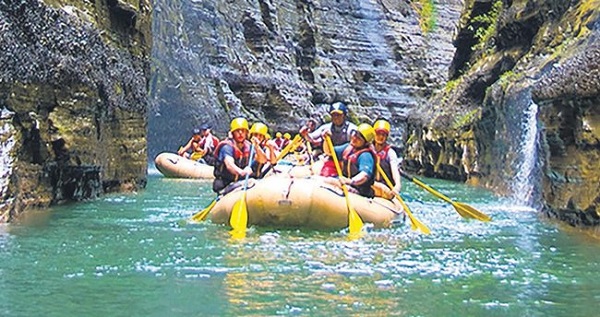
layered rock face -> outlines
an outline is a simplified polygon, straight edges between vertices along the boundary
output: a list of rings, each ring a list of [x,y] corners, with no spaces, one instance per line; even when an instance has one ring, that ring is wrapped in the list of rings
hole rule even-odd
[[[593,225],[600,225],[600,48],[600,39],[597,31],[575,48],[536,83],[533,90],[533,98],[540,106],[540,119],[544,126],[544,135],[547,146],[545,153],[546,173],[543,180],[544,198],[548,207],[545,211],[572,224]],[[600,28],[600,20],[596,20],[594,30]]]
[[[78,200],[95,197],[104,191],[136,189],[145,185],[147,164],[146,142],[147,112],[147,82],[149,70],[151,8],[148,2],[112,0],[90,2],[86,1],[0,1],[0,66],[0,142],[0,221],[9,221],[25,210],[68,200]]]
[[[154,52],[157,70],[150,89],[157,105],[150,117],[149,148],[151,157],[162,151],[172,151],[189,139],[191,129],[203,123],[211,124],[219,136],[224,137],[231,117],[242,115],[253,121],[264,121],[273,131],[296,131],[310,116],[325,120],[323,103],[341,100],[350,104],[352,121],[372,121],[371,117],[384,116],[393,121],[393,140],[401,143],[408,111],[426,100],[445,83],[454,48],[451,43],[453,32],[459,19],[462,2],[457,0],[437,1],[437,14],[428,13],[421,3],[398,0],[382,0],[312,1],[308,0],[208,1],[160,1],[155,1]]]
[[[456,42],[457,51],[452,64],[450,79],[443,94],[437,95],[434,99],[440,106],[433,110],[422,108],[412,113],[417,123],[410,128],[407,161],[408,165],[428,175],[468,181],[486,186],[526,204],[546,210],[548,214],[566,220],[572,224],[595,225],[599,223],[598,209],[600,201],[600,170],[597,163],[600,155],[598,120],[600,90],[598,49],[599,17],[600,11],[596,1],[539,1],[467,1]]]

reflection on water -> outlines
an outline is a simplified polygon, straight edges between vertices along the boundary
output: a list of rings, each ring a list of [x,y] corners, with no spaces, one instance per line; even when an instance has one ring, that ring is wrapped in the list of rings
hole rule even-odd
[[[186,224],[181,222],[208,204],[213,198],[209,182],[172,180],[151,174],[147,189],[137,195],[111,195],[89,203],[60,206],[48,212],[32,213],[32,217],[0,230],[0,314],[8,316],[100,316],[267,315],[316,315],[349,314],[365,316],[397,315],[542,316],[590,316],[600,295],[600,283],[595,277],[600,262],[597,242],[573,231],[560,231],[555,225],[541,221],[532,210],[511,205],[483,191],[446,182],[426,181],[454,200],[467,203],[494,217],[491,223],[462,220],[452,207],[411,184],[405,184],[408,203],[416,217],[432,229],[431,236],[411,231],[408,224],[388,229],[367,228],[369,232],[360,240],[348,241],[346,231],[328,232],[250,228],[244,241],[231,241],[227,227],[210,223]]]

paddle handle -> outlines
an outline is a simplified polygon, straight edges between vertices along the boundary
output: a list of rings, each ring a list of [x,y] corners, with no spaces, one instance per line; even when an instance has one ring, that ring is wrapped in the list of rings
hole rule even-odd
[[[252,168],[253,158],[254,158],[255,150],[253,143],[251,146],[249,159],[247,167],[248,167]],[[244,192],[246,191],[248,183],[249,177],[251,173],[245,176],[244,184],[243,188]]]
[[[451,199],[435,190],[418,179],[407,174],[401,170],[400,171],[400,175],[405,178],[411,181],[422,188],[429,192],[435,196],[451,204],[455,204],[454,203]]]
[[[326,134],[325,139],[327,144],[331,152],[330,154],[334,161],[334,164],[339,178],[340,176],[340,179],[343,175],[334,147],[330,137],[327,135]]]

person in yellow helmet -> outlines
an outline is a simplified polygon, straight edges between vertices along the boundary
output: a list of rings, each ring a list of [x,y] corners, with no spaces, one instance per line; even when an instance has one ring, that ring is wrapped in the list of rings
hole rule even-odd
[[[277,150],[280,151],[283,149],[283,146],[282,146],[284,142],[283,135],[281,132],[277,132],[276,135],[276,137],[274,141],[277,147]]]
[[[374,145],[374,149],[377,156],[378,163],[386,175],[393,185],[392,189],[395,193],[399,193],[401,189],[401,177],[399,171],[399,167],[400,161],[395,151],[387,141],[391,128],[389,121],[383,118],[378,118],[373,125],[375,132]],[[382,176],[377,171],[375,180],[379,182],[386,183]]]
[[[219,193],[230,184],[242,179],[247,175],[252,175],[252,170],[250,164],[251,143],[247,139],[249,131],[247,119],[241,118],[235,118],[231,121],[230,128],[230,136],[219,143],[214,151],[215,155],[215,164],[214,173],[215,179],[213,182],[213,191]]]
[[[285,148],[290,142],[291,137],[290,133],[286,133],[288,132],[284,133],[283,138],[283,142],[281,146],[281,149]]]
[[[366,197],[374,198],[374,192],[371,186],[374,184],[376,168],[376,155],[371,145],[375,137],[375,131],[372,126],[366,123],[361,123],[351,135],[350,142],[342,145],[334,146],[334,151],[339,159],[343,174],[339,181],[342,184],[348,185],[350,190]],[[324,153],[330,154],[332,150],[324,143]],[[323,137],[331,132],[325,131]]]
[[[250,139],[255,147],[256,155],[256,165],[252,167],[254,172],[253,177],[260,178],[264,175],[261,173],[265,163],[268,162],[272,164],[275,164],[277,160],[276,155],[276,149],[277,147],[274,141],[270,140],[267,140],[268,130],[268,126],[260,122],[256,122],[258,123],[254,123],[250,129]]]

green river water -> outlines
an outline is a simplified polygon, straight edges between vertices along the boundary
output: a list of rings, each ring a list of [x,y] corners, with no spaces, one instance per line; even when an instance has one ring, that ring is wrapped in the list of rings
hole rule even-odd
[[[405,197],[415,216],[431,228],[432,235],[423,235],[410,230],[409,223],[389,229],[370,229],[361,240],[347,241],[345,232],[325,232],[252,228],[243,242],[230,241],[227,227],[210,223],[184,224],[180,222],[208,204],[213,198],[209,182],[172,180],[151,173],[146,190],[136,194],[109,195],[95,201],[61,206],[45,212],[35,212],[22,221],[0,228],[0,316],[9,316],[308,316],[596,316],[600,292],[599,264],[600,243],[574,230],[559,229],[557,225],[540,220],[534,211],[499,200],[487,192],[452,183],[426,179],[427,183],[456,201],[467,203],[492,216],[494,220],[490,223],[462,220],[452,207],[410,183],[404,182]]]

